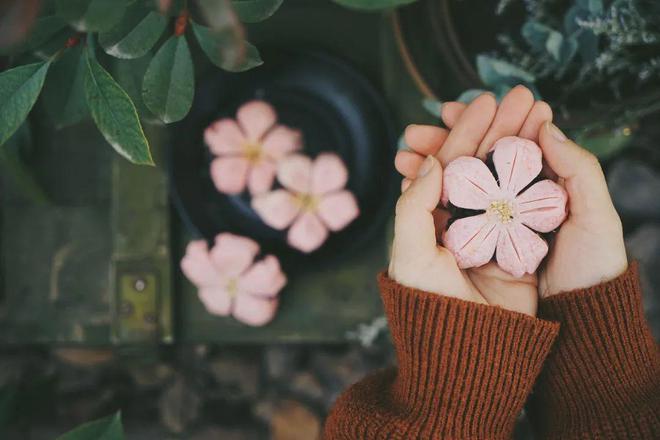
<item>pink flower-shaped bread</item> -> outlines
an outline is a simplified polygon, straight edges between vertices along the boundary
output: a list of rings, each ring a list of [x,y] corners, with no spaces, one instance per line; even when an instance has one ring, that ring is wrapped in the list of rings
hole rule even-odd
[[[290,155],[279,163],[276,177],[285,189],[278,189],[252,198],[252,206],[266,224],[276,229],[282,230],[290,226],[287,238],[289,245],[304,252],[310,252],[321,246],[328,236],[328,231],[338,231],[344,228],[359,215],[359,209],[354,195],[344,188],[348,179],[348,172],[343,162],[336,154],[322,153],[313,161],[308,157],[297,154]]]
[[[204,138],[212,153],[219,156],[211,162],[210,175],[217,189],[221,192],[229,194],[240,194],[247,187],[252,195],[263,193],[271,188],[276,172],[277,162],[286,155],[301,148],[302,144],[300,131],[276,124],[277,114],[271,105],[263,101],[251,101],[242,105],[237,112],[237,121],[227,118],[221,119],[208,126],[204,133]]]
[[[210,313],[221,316],[233,315],[236,319],[252,326],[261,326],[271,321],[275,315],[279,303],[278,294],[287,282],[286,276],[282,272],[277,258],[270,255],[257,262],[253,261],[259,250],[259,245],[251,239],[227,233],[221,233],[216,238],[214,247],[209,251],[206,241],[200,240],[188,243],[185,255],[181,261],[181,269],[186,276],[198,289],[199,298]]]
[[[547,244],[535,231],[543,233],[552,231],[562,223],[566,216],[567,194],[563,188],[551,180],[541,180],[523,191],[540,173],[542,168],[542,151],[533,141],[511,136],[498,140],[493,147],[493,159],[498,181],[494,177],[484,162],[474,157],[461,157],[451,162],[444,171],[442,200],[445,205],[449,202],[457,207],[475,210],[485,210],[482,214],[455,220],[444,234],[443,245],[453,253],[460,268],[478,267],[490,261],[495,253],[498,266],[517,277],[534,272],[549,250]]]

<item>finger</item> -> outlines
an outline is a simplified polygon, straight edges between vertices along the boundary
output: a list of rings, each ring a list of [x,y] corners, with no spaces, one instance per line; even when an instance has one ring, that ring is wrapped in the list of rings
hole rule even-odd
[[[396,205],[394,248],[399,258],[408,258],[420,253],[434,251],[436,247],[435,228],[432,212],[436,207],[440,198],[442,183],[442,170],[434,156],[428,156],[419,171],[418,177],[411,183],[409,187],[400,197]]]
[[[539,132],[544,122],[553,120],[553,113],[551,108],[545,101],[537,101],[532,108],[527,117],[518,135],[520,137],[528,139],[538,143]]]
[[[426,157],[411,151],[404,151],[406,150],[397,152],[395,159],[395,169],[405,177],[412,179],[416,177],[419,168]]]
[[[441,117],[444,124],[450,129],[454,126],[467,106],[466,104],[459,102],[447,102],[442,105],[441,112]]]
[[[441,149],[436,156],[439,160],[441,165],[444,166],[455,158],[462,156],[474,156],[479,145],[491,124],[496,113],[497,105],[493,95],[485,93],[477,97],[467,106],[450,132]]]
[[[449,133],[449,131],[440,127],[428,125],[418,125],[412,124],[405,128],[404,139],[407,145],[414,151],[424,156],[431,155],[435,155],[443,145]]]
[[[406,191],[410,186],[412,184],[413,180],[409,178],[404,178],[401,183],[401,191],[402,193]]]
[[[521,129],[534,104],[534,97],[531,91],[522,85],[518,85],[506,94],[502,100],[490,127],[480,143],[477,151],[476,156],[484,160],[488,152],[495,142],[499,139],[506,136],[517,136]]]
[[[544,157],[548,164],[557,175],[564,180],[564,185],[569,196],[569,202],[570,216],[575,217],[587,215],[598,216],[604,213],[610,213],[614,208],[607,187],[605,178],[601,167],[596,157],[567,138],[555,125],[548,121],[542,126],[539,137],[539,143],[542,149]]]

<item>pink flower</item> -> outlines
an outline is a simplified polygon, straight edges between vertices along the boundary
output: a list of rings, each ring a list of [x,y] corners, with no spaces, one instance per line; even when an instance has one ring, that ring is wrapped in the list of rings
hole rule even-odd
[[[451,202],[456,207],[486,211],[482,214],[455,220],[443,236],[444,246],[454,254],[460,268],[478,267],[490,261],[495,251],[498,266],[517,277],[534,272],[549,250],[547,244],[536,232],[549,232],[558,227],[566,217],[567,194],[563,188],[551,180],[541,180],[522,192],[540,173],[542,168],[542,156],[540,148],[532,141],[512,136],[499,139],[493,147],[493,160],[498,178],[497,182],[484,162],[474,157],[461,157],[451,162],[444,171],[443,190],[443,203]]]
[[[210,313],[221,316],[233,315],[236,319],[252,326],[260,326],[272,321],[278,306],[278,294],[287,282],[286,276],[282,272],[277,258],[270,255],[257,262],[252,262],[259,251],[259,245],[251,239],[227,233],[221,233],[216,237],[214,246],[209,252],[206,242],[202,240],[189,242],[185,255],[181,261],[181,268],[186,277],[198,288],[198,296]]]
[[[288,232],[288,243],[293,247],[307,253],[319,248],[327,238],[329,231],[340,231],[358,216],[359,210],[355,197],[352,193],[344,189],[348,179],[348,172],[342,160],[335,154],[322,153],[313,161],[305,156],[294,154],[281,161],[277,171],[278,181],[285,187],[252,198],[252,206],[266,224],[276,229],[281,230],[291,226]]]
[[[205,130],[204,138],[211,151],[219,157],[212,161],[210,172],[212,179],[218,191],[229,194],[239,194],[247,187],[252,195],[263,193],[271,188],[276,172],[277,162],[286,155],[301,148],[302,144],[300,132],[276,123],[277,118],[276,113],[271,105],[263,101],[251,101],[242,105],[237,112],[237,121],[227,118],[216,121]]]

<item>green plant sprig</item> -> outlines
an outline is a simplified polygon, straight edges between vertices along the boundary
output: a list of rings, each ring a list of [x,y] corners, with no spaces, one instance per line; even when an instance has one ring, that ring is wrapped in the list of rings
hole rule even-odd
[[[283,0],[198,0],[190,5],[185,1],[161,2],[165,7],[152,0],[53,0],[43,2],[41,13],[24,39],[10,48],[0,49],[2,55],[10,55],[17,65],[0,73],[0,147],[4,144],[25,120],[38,98],[42,96],[47,111],[58,128],[74,124],[90,116],[103,136],[118,153],[136,164],[153,165],[150,147],[142,129],[141,120],[151,121],[158,120],[166,124],[181,120],[189,113],[194,97],[194,68],[189,46],[189,38],[195,39],[210,61],[223,69],[236,72],[256,67],[262,63],[257,49],[246,41],[241,21],[254,22],[271,17]],[[115,60],[115,71],[127,73],[137,62],[146,67],[129,94],[125,86],[127,74],[117,80],[103,65],[98,56],[100,50]],[[25,64],[30,59],[39,61]]]

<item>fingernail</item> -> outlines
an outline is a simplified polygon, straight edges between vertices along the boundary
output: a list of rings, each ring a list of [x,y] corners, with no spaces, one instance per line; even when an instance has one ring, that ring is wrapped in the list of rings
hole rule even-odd
[[[548,129],[550,133],[557,141],[562,142],[566,142],[567,138],[563,132],[555,125],[547,120],[546,124]]]
[[[428,156],[422,164],[418,172],[418,177],[422,177],[429,173],[433,167],[435,162],[435,161],[432,156]]]

